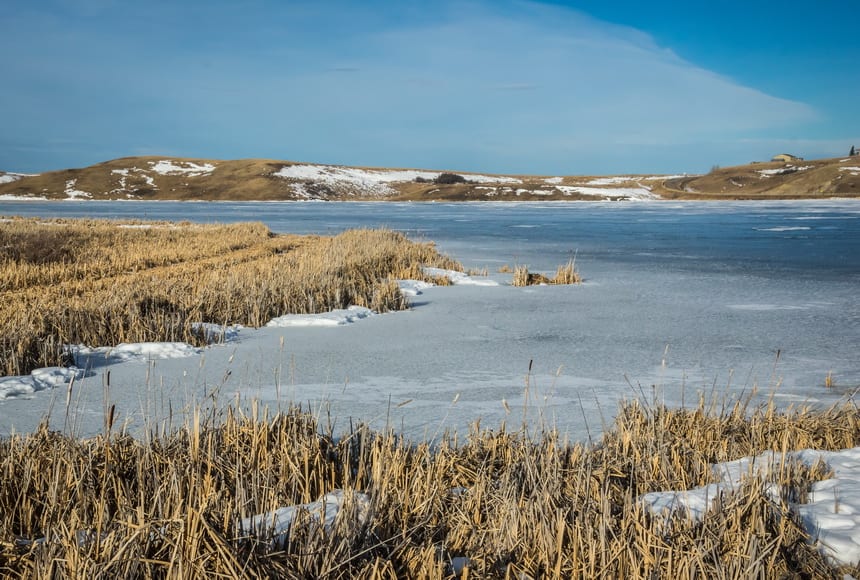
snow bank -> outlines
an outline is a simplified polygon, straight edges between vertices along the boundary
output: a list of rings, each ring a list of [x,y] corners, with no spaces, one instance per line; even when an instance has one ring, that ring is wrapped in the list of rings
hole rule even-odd
[[[311,519],[324,527],[327,531],[331,530],[335,523],[339,514],[349,505],[353,507],[358,525],[362,525],[367,521],[370,510],[370,496],[358,492],[348,493],[342,490],[333,490],[314,502],[280,508],[273,511],[244,518],[238,523],[239,535],[251,535],[259,537],[267,537],[271,534],[271,544],[274,549],[282,549],[287,541],[289,533],[294,521],[301,512],[306,512]]]
[[[78,379],[83,377],[83,371],[77,368],[49,367],[34,370],[30,375],[22,376],[0,377],[0,401],[12,398],[27,397],[35,392],[69,384],[72,379]]]
[[[236,339],[239,333],[244,327],[241,325],[223,325],[211,323],[195,323],[191,326],[195,332],[201,332],[205,335],[207,343],[213,343],[228,342]]]
[[[791,504],[791,509],[799,515],[806,530],[823,555],[835,565],[855,565],[860,563],[860,447],[838,451],[805,450],[789,453],[784,458],[781,453],[767,452],[755,457],[749,457],[730,462],[712,465],[712,472],[719,482],[685,491],[666,491],[649,493],[639,497],[638,501],[654,514],[668,515],[679,511],[687,513],[694,520],[700,519],[721,495],[737,490],[745,478],[758,475],[770,480],[784,463],[795,461],[812,467],[821,461],[833,472],[833,477],[813,485],[806,504]],[[768,492],[776,499],[779,495],[779,487],[771,482]]]
[[[401,293],[405,296],[412,297],[421,295],[423,290],[435,286],[431,283],[417,280],[399,280],[398,283]]]
[[[113,362],[144,361],[159,359],[183,358],[200,354],[203,349],[180,342],[145,342],[141,343],[124,343],[111,347],[88,347],[84,345],[73,345],[68,348],[77,361],[81,357],[102,357]]]
[[[157,162],[149,162],[152,170],[161,175],[186,175],[191,177],[205,175],[212,173],[216,167],[213,164],[207,163],[200,165],[193,162],[181,161],[183,162],[174,162],[170,160],[162,160]]]
[[[0,197],[0,201],[47,201],[47,198],[43,196],[17,195],[9,194],[2,194]]]
[[[543,181],[548,184],[557,185],[562,183],[564,178],[560,177],[552,177],[550,178],[545,178]]]
[[[640,176],[612,176],[595,178],[587,182],[587,185],[605,186],[606,185],[615,185],[628,182],[651,181],[674,179],[685,177],[687,176],[683,174],[678,175],[662,175]]]
[[[609,188],[597,187],[575,186],[562,186],[558,185],[554,187],[566,195],[577,194],[607,198],[614,197],[632,200],[649,200],[658,199],[658,197],[652,193],[650,189],[646,187],[628,188]]]
[[[610,177],[602,177],[591,180],[587,182],[587,185],[596,185],[600,186],[609,185],[616,185],[622,183],[639,180],[641,178],[630,176],[612,176]]]
[[[464,273],[451,270],[447,270],[439,268],[426,267],[422,270],[430,276],[446,276],[451,280],[452,284],[459,285],[494,286],[499,286],[497,282],[488,279],[474,278]]]
[[[462,174],[467,181],[474,183],[509,183],[518,184],[522,183],[522,180],[517,178],[505,176],[492,176],[476,174]]]
[[[275,318],[266,324],[267,327],[323,326],[338,326],[353,323],[360,320],[377,314],[368,308],[356,306],[351,306],[346,309],[333,310],[329,312],[316,314],[289,314]]]

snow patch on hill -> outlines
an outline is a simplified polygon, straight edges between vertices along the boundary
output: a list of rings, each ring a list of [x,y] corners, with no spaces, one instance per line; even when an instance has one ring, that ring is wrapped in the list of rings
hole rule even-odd
[[[65,193],[68,199],[89,199],[93,197],[91,193],[76,189],[76,179],[71,179],[66,182],[65,187]]]
[[[608,188],[577,186],[554,186],[560,191],[566,195],[570,195],[577,194],[605,198],[603,199],[615,198],[641,201],[659,199],[649,188],[643,186],[632,188]]]
[[[812,168],[814,166],[804,166],[796,167],[790,165],[782,168],[758,170],[761,179],[776,175],[780,175],[789,174],[797,172],[805,171]]]
[[[410,182],[419,179],[432,181],[439,177],[440,172],[413,170],[376,170],[326,165],[295,164],[283,167],[271,175],[281,178],[306,182],[303,184],[294,184],[293,189],[298,196],[307,199],[320,199],[325,197],[305,187],[312,183],[317,183],[340,188],[353,195],[389,196],[398,193],[388,184]],[[502,176],[492,176],[476,174],[462,174],[467,181],[474,183],[522,183],[519,179]]]
[[[9,172],[0,172],[0,184],[9,183],[16,181],[24,177],[29,177],[36,176],[39,174],[29,174]]]
[[[185,161],[175,162],[171,160],[161,160],[157,162],[149,162],[153,171],[161,175],[184,175],[192,177],[211,174],[216,167],[210,163],[205,163],[201,165],[193,162]]]
[[[350,192],[368,195],[391,195],[397,192],[388,186],[389,183],[414,181],[417,177],[430,180],[435,179],[440,174],[433,172],[406,170],[368,170],[337,166],[315,165],[293,165],[283,167],[272,175],[282,178],[315,182],[347,188]],[[297,194],[305,198],[314,198],[304,188],[294,189]]]

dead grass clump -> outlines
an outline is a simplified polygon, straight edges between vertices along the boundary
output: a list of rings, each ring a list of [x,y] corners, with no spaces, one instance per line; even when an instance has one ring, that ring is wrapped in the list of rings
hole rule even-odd
[[[835,578],[860,572],[857,566],[832,569],[809,542],[788,502],[800,500],[812,481],[828,476],[822,469],[785,464],[766,476],[753,476],[698,522],[678,514],[667,518],[651,515],[636,499],[644,492],[697,486],[711,481],[709,462],[806,447],[838,449],[860,445],[860,419],[853,402],[822,411],[794,410],[780,414],[771,404],[751,409],[742,403],[721,410],[702,403],[687,411],[633,403],[624,403],[613,426],[594,447],[570,442],[551,430],[534,437],[525,431],[473,430],[463,440],[453,433],[432,445],[414,445],[389,432],[379,433],[361,425],[340,437],[321,429],[314,416],[294,408],[271,414],[257,406],[191,415],[183,428],[141,441],[121,432],[83,440],[53,432],[45,425],[34,433],[0,439],[0,568],[11,577],[85,576],[136,577],[306,577],[335,578],[470,577],[740,578],[793,577]],[[335,519],[324,524],[311,513],[299,511],[284,533],[255,533],[238,525],[243,518],[309,502],[335,490],[343,490],[344,508]],[[776,501],[768,492],[771,481],[786,491]],[[370,500],[363,504],[354,490]]]
[[[513,271],[512,285],[521,287],[525,286],[545,284],[554,285],[560,285],[579,284],[583,280],[575,268],[575,261],[571,259],[567,264],[558,267],[554,276],[550,278],[542,274],[530,272],[527,266],[517,265]]]
[[[369,307],[381,312],[409,307],[394,281],[405,273],[419,280],[431,280],[423,272],[423,266],[462,269],[455,261],[439,254],[431,244],[413,243],[400,233],[384,230],[351,230],[334,237],[274,235],[262,224],[204,225],[145,222],[124,223],[89,220],[11,220],[0,222],[0,234],[15,251],[5,250],[0,265],[0,374],[22,375],[37,367],[61,365],[64,344],[112,345],[124,342],[177,341],[201,345],[206,339],[194,330],[197,322],[261,326],[274,317],[289,313],[318,313],[355,305]],[[35,249],[49,241],[55,245],[53,250]]]

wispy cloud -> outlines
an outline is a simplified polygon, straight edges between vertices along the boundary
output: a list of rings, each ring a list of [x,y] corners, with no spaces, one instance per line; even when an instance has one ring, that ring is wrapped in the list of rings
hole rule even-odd
[[[579,11],[532,2],[492,1],[413,3],[372,2],[368,5],[337,1],[214,5],[162,3],[157,10],[92,0],[90,9],[102,14],[97,24],[85,18],[64,23],[52,16],[34,24],[29,15],[16,18],[15,28],[0,26],[0,51],[9,54],[38,31],[34,53],[0,63],[0,75],[15,79],[15,90],[0,93],[0,105],[12,120],[6,124],[7,140],[56,135],[103,140],[107,150],[159,143],[190,156],[235,157],[261,156],[375,165],[431,166],[481,170],[554,173],[636,170],[660,152],[663,163],[654,171],[685,169],[732,161],[702,157],[721,155],[717,144],[732,143],[725,153],[755,157],[758,138],[798,134],[819,115],[811,106],[760,91],[683,60],[640,31],[596,20]],[[166,10],[173,19],[151,39],[146,25]],[[221,29],[237,30],[235,36],[215,35]],[[237,22],[254,23],[257,27],[231,26]]]

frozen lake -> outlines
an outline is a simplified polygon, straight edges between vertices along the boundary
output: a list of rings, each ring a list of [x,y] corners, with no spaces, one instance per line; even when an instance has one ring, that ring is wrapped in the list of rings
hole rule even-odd
[[[140,428],[144,417],[164,416],[214,390],[224,399],[257,398],[269,404],[291,400],[322,410],[346,429],[349,419],[391,426],[421,440],[451,428],[461,431],[480,418],[483,426],[496,427],[501,420],[519,426],[526,406],[531,422],[544,420],[580,439],[600,433],[602,421],[610,421],[620,397],[655,396],[674,404],[695,402],[700,391],[736,396],[755,387],[783,403],[829,404],[860,386],[860,205],[846,200],[821,202],[477,204],[68,202],[0,202],[1,215],[119,217],[217,222],[259,220],[278,232],[333,234],[352,227],[386,227],[432,241],[467,267],[487,267],[499,286],[431,288],[414,298],[411,311],[367,318],[341,327],[243,329],[234,341],[189,358],[123,362],[93,359],[74,396],[79,432],[87,434],[101,430],[107,370],[110,374],[109,398],[123,418]],[[32,429],[54,401],[53,425],[62,428],[65,388],[0,401],[0,433]],[[534,271],[551,271],[575,254],[586,283],[578,287],[509,287],[510,275],[495,273],[502,264],[526,264]],[[824,388],[827,372],[831,372],[836,386]]]

